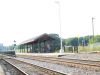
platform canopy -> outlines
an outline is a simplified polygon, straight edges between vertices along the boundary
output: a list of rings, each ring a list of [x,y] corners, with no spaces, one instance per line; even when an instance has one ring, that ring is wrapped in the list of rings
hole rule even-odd
[[[34,38],[31,38],[20,43],[20,45],[32,43],[40,42],[48,40],[54,40],[56,38],[54,37],[50,34],[47,34],[45,33],[41,35]],[[57,37],[59,37],[58,34]],[[55,35],[56,35],[56,34],[55,33]]]

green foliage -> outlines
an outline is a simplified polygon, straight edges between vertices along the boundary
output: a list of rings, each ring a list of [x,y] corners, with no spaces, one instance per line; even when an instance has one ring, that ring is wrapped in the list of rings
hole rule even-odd
[[[100,35],[96,35],[95,37],[94,35],[94,42],[93,40],[93,36],[90,40],[90,44],[91,44],[95,43],[100,42]]]
[[[96,51],[100,51],[100,46],[97,46],[93,48],[92,46],[83,46],[85,47],[79,46],[79,52],[91,52]]]
[[[98,35],[94,37],[94,42],[97,43],[95,42],[100,42],[100,35]]]
[[[83,46],[87,46],[87,45],[95,43],[100,42],[100,35],[96,35],[95,37],[94,35],[94,42],[93,40],[93,36],[86,36],[80,37],[76,37],[65,39],[64,40],[65,45],[70,46],[79,46],[77,45]]]
[[[65,45],[72,46],[78,46],[78,38],[77,37],[73,37],[75,38],[64,39],[65,41]]]

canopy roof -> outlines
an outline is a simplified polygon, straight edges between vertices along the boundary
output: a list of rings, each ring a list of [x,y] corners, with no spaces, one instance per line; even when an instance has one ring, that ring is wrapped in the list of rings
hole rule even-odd
[[[47,34],[45,33],[41,35],[34,38],[31,38],[20,43],[20,45],[25,44],[33,43],[38,42],[47,41],[45,40],[56,39],[51,35],[53,34]],[[54,33],[54,35],[55,35],[55,34]],[[56,35],[57,35],[57,34],[56,33]]]

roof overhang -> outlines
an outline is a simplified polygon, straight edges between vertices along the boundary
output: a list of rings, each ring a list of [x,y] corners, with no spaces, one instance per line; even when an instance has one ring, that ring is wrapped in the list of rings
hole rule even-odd
[[[47,33],[43,34],[37,37],[26,40],[21,43],[20,44],[20,45],[33,43],[45,41],[47,40],[51,40],[52,39],[53,41],[54,38],[50,36],[48,35],[50,34],[45,34]]]

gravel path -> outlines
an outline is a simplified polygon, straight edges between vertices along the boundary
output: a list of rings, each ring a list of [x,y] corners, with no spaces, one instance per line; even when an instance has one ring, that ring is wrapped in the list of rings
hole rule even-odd
[[[15,58],[15,59],[24,61],[25,62],[37,65],[43,67],[56,71],[61,72],[68,75],[100,75],[100,72],[91,71],[89,70],[85,70],[78,68],[71,67],[67,66],[66,67],[62,65],[52,64],[53,63],[42,62],[34,60],[25,59],[21,58]]]

